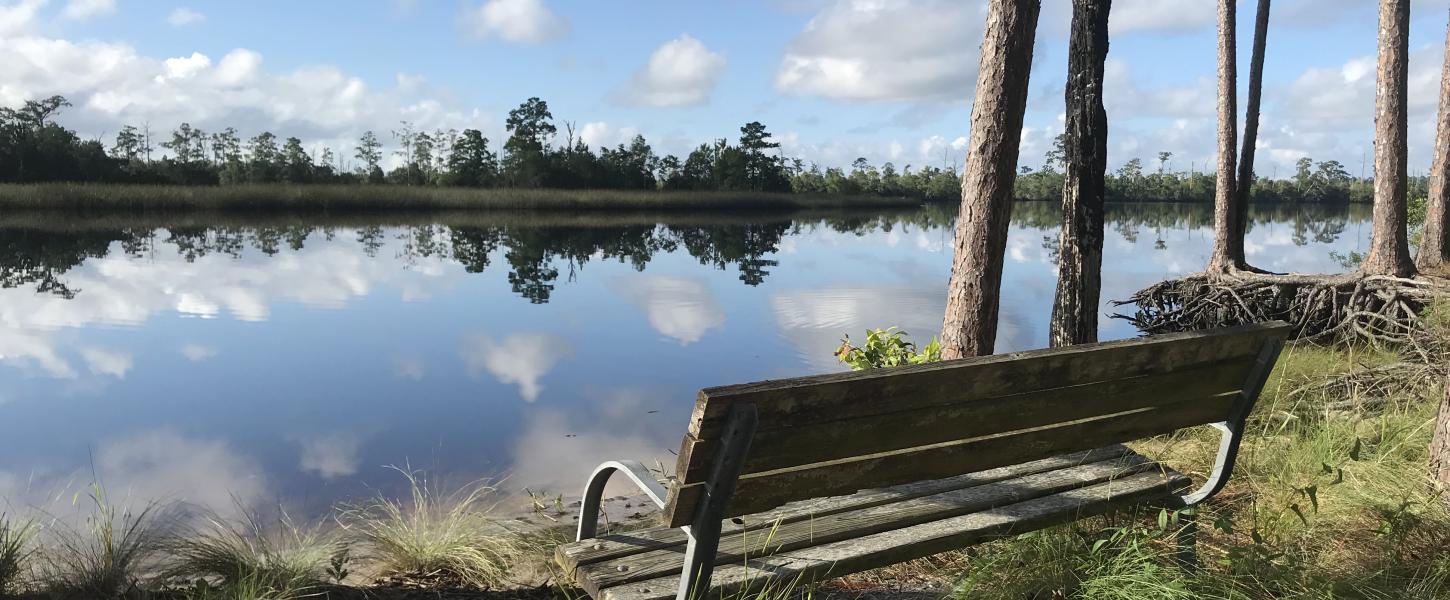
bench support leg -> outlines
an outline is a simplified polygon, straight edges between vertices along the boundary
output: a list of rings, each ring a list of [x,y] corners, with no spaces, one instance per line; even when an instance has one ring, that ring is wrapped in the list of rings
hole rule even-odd
[[[1179,512],[1181,527],[1175,534],[1176,548],[1175,560],[1182,569],[1189,570],[1197,569],[1198,563],[1196,551],[1197,531],[1198,526],[1197,519],[1197,507],[1189,507]]]
[[[691,526],[684,528],[688,538],[677,600],[700,600],[709,589],[715,561],[717,555],[723,518],[729,501],[734,492],[758,422],[758,413],[753,405],[738,405],[731,408],[723,438],[722,450],[717,456],[705,486],[705,497],[700,503]]]

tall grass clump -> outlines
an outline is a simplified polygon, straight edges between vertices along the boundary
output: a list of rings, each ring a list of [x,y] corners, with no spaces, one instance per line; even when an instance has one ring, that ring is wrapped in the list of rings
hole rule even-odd
[[[19,592],[22,585],[22,577],[25,575],[29,560],[34,553],[32,543],[36,529],[33,520],[17,520],[0,513],[0,598]]]
[[[174,537],[167,545],[169,558],[164,574],[173,581],[200,581],[220,584],[224,588],[266,589],[281,593],[298,591],[344,577],[341,571],[347,560],[347,546],[335,536],[326,533],[317,525],[299,525],[284,513],[273,523],[269,523],[256,513],[242,508],[240,518],[228,520],[214,514],[208,515],[196,525]]]
[[[405,500],[396,500],[380,495],[364,503],[342,507],[338,522],[362,544],[363,558],[376,568],[379,576],[462,584],[483,589],[496,588],[506,583],[510,565],[526,555],[521,539],[489,515],[496,505],[491,500],[495,489],[482,483],[466,485],[451,493],[441,493],[413,470],[397,469],[406,479],[410,493]]]
[[[57,525],[54,539],[40,556],[39,581],[53,596],[64,598],[109,599],[130,598],[144,595],[141,588],[142,581],[155,573],[167,536],[165,528],[174,515],[168,507],[152,501],[138,511],[119,507],[108,498],[101,484],[93,484],[88,498],[92,508],[83,525]]]

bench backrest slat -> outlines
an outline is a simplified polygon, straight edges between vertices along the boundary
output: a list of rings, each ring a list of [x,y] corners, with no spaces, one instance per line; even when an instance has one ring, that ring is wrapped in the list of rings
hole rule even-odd
[[[1225,420],[1241,396],[1264,344],[1285,338],[1287,325],[1264,324],[960,360],[901,368],[836,374],[712,388],[701,391],[681,451],[665,517],[673,527],[690,523],[718,448],[726,414],[737,404],[752,404],[760,418],[727,516],[755,513],[791,501],[965,473],[1172,432],[1177,429]]]

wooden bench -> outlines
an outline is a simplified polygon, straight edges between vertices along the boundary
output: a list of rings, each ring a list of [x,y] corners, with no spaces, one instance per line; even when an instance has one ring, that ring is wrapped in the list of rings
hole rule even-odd
[[[676,475],[664,487],[636,461],[603,463],[589,478],[578,525],[578,541],[557,547],[556,561],[583,589],[599,600],[686,599],[772,586],[795,585],[885,566],[1134,505],[1189,507],[1219,492],[1231,474],[1244,424],[1284,343],[1288,325],[1271,323],[911,366],[709,388],[700,392],[679,455]],[[1195,492],[1188,478],[1119,444],[1204,424],[1222,429],[1221,447],[1210,475]],[[608,479],[622,472],[662,509],[662,527],[596,537],[599,503]]]

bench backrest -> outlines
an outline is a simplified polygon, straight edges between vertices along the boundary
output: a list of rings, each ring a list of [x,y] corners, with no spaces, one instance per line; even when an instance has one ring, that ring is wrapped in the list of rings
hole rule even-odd
[[[1227,421],[1251,408],[1288,332],[1287,324],[1271,323],[1207,331],[1182,333],[902,367],[760,382],[704,389],[700,393],[681,449],[664,516],[671,527],[691,524],[726,440],[728,416],[746,406],[756,413],[747,451],[727,470],[740,472],[723,517],[760,512],[789,502],[978,471],[1164,434],[1187,427]]]

